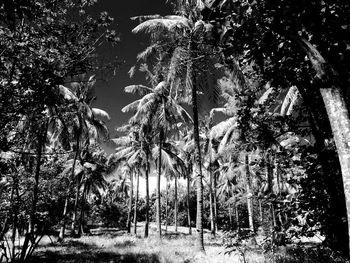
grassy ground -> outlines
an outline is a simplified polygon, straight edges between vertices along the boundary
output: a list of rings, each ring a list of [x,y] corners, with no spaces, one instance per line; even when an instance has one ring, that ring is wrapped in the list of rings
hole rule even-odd
[[[37,250],[32,262],[48,262],[52,263],[59,262],[101,262],[116,263],[114,262],[127,263],[131,262],[140,263],[174,263],[178,262],[191,263],[247,262],[252,263],[283,262],[287,263],[310,262],[320,263],[325,262],[345,262],[331,260],[329,255],[325,256],[321,255],[318,251],[303,249],[278,252],[272,257],[267,254],[263,255],[260,248],[250,249],[246,250],[241,248],[246,261],[236,252],[226,256],[223,244],[223,237],[220,233],[213,239],[208,232],[204,233],[206,254],[196,252],[195,247],[195,237],[188,235],[188,229],[180,227],[178,235],[174,232],[174,228],[170,227],[167,234],[160,240],[156,237],[156,228],[154,224],[150,225],[150,236],[146,239],[142,238],[143,234],[143,227],[139,227],[137,236],[129,235],[124,231],[113,229],[108,229],[97,231],[93,231],[92,235],[83,237],[79,239],[68,238],[62,243],[58,243],[47,238],[44,239]]]

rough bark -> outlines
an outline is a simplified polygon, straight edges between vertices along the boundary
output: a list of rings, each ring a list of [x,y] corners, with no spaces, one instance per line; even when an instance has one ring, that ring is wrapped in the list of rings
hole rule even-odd
[[[338,81],[338,77],[335,71],[326,61],[316,47],[306,40],[299,37],[295,37],[297,42],[308,57],[319,81],[320,91],[327,113],[334,139],[338,154],[342,175],[346,206],[347,210],[348,234],[350,233],[350,125],[349,112],[346,103],[341,85]],[[350,247],[350,238],[348,237],[347,244],[347,248],[342,248],[344,253],[349,255]]]
[[[190,61],[187,70],[189,77],[192,81],[191,90],[192,99],[191,104],[192,102],[193,122],[193,133],[195,150],[194,153],[194,162],[193,167],[194,177],[196,181],[197,203],[197,214],[196,218],[197,238],[196,246],[199,251],[204,251],[204,246],[203,223],[203,180],[201,158],[201,154],[199,134],[199,120],[198,116],[197,93],[196,75],[192,73],[192,64]],[[190,47],[189,51],[194,51],[194,43],[191,41],[189,45]]]
[[[328,212],[330,216],[327,217],[325,223],[326,227],[324,229],[326,238],[324,243],[336,250],[341,250],[346,252],[347,248],[347,241],[348,240],[347,229],[346,215],[347,215],[344,191],[340,191],[343,187],[343,182],[341,174],[340,165],[337,156],[333,156],[326,148],[325,143],[326,136],[324,131],[325,126],[330,127],[329,120],[325,121],[320,115],[318,104],[323,103],[322,99],[314,96],[302,88],[303,87],[300,83],[299,91],[308,109],[309,114],[308,117],[312,133],[315,139],[315,147],[318,153],[318,159],[322,170],[321,172],[325,180],[325,185],[329,197]]]

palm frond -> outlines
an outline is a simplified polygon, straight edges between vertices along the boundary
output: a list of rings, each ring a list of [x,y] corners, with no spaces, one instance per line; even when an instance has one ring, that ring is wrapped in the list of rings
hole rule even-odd
[[[101,109],[96,108],[92,108],[92,111],[94,116],[99,118],[103,120],[109,120],[111,119],[109,114],[105,111]]]
[[[290,87],[284,99],[281,107],[280,114],[283,116],[290,115],[298,102],[301,98],[300,94],[296,86],[291,86],[293,87]]]
[[[131,93],[135,94],[136,93],[140,95],[141,96],[143,96],[148,93],[152,92],[154,91],[150,88],[146,86],[142,85],[130,85],[126,87],[125,86],[124,91],[127,93]]]
[[[191,27],[189,20],[187,18],[180,16],[167,16],[167,17],[148,20],[144,22],[143,22],[137,26],[131,31],[134,33],[138,33],[143,32],[150,33],[164,30],[170,32],[172,32],[175,28],[190,29]]]
[[[147,47],[144,51],[140,52],[137,56],[137,61],[142,60],[146,61],[152,54],[159,49],[160,45],[159,43],[155,43]]]
[[[60,95],[61,96],[65,99],[69,101],[73,101],[77,102],[79,100],[75,94],[68,88],[62,85],[59,85],[58,87],[58,91]]]
[[[136,111],[138,108],[140,104],[141,100],[140,98],[139,100],[137,100],[125,106],[120,110],[124,113],[125,113],[133,111]]]

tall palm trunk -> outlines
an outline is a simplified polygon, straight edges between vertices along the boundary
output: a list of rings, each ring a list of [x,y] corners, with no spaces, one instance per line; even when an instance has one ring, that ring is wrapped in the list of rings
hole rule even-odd
[[[81,199],[80,204],[81,202],[80,210],[80,214],[78,230],[78,236],[82,236],[80,235],[85,234],[84,229],[84,209],[86,198],[86,190],[87,184],[85,181],[83,184],[83,187]]]
[[[250,170],[249,167],[249,157],[247,153],[245,156],[245,164],[246,178],[246,182],[247,200],[247,207],[248,211],[249,225],[250,231],[254,232],[253,213],[253,207],[252,196],[253,196],[251,188]]]
[[[168,228],[168,213],[169,207],[167,206],[169,206],[168,202],[169,196],[168,198],[169,188],[169,182],[168,182],[169,180],[167,176],[166,181],[166,198],[165,203],[166,201],[165,207],[166,205],[165,210],[166,208],[165,214],[166,212],[165,217],[166,217],[165,224],[165,231],[167,234]]]
[[[136,190],[135,202],[134,209],[134,234],[137,235],[137,209],[139,194],[139,172],[140,174],[139,170],[137,173]]]
[[[76,163],[79,155],[80,145],[79,147],[80,141],[80,137],[81,136],[77,135],[76,142],[76,149],[73,161],[71,176],[71,178],[67,190],[65,200],[64,208],[61,222],[61,226],[59,236],[59,240],[62,241],[64,240],[65,234],[66,222],[67,218],[68,204],[70,188],[71,183],[74,177]]]
[[[347,210],[348,232],[348,237],[347,248],[343,248],[345,253],[349,255],[350,247],[350,236],[349,238],[350,230],[350,149],[349,145],[350,139],[350,124],[349,113],[341,85],[338,81],[339,77],[335,71],[326,61],[317,48],[308,41],[297,36],[296,41],[308,57],[312,66],[316,72],[316,76],[319,80],[320,87],[320,91],[327,113],[338,154],[342,175]]]
[[[134,176],[132,172],[130,174],[130,187],[129,200],[129,204],[127,220],[127,233],[131,233],[131,219],[132,211],[133,195],[133,187],[134,189],[133,182],[133,178]]]
[[[191,89],[192,100],[191,102],[192,106],[193,118],[193,133],[195,149],[194,154],[194,166],[193,168],[195,179],[197,183],[197,215],[196,220],[197,234],[198,232],[196,246],[199,251],[204,251],[203,219],[203,184],[202,180],[203,176],[202,173],[201,154],[199,134],[199,119],[198,114],[197,95],[197,91],[196,76],[193,71],[192,65],[192,61],[190,60],[187,66],[187,77],[188,81],[192,82]],[[189,43],[189,51],[192,53],[195,51],[195,44],[191,39]],[[194,54],[190,55],[194,57]]]
[[[78,207],[78,203],[80,186],[80,182],[79,178],[76,178],[76,189],[74,207],[73,216],[72,220],[71,233],[72,236],[75,236],[76,234],[75,230],[76,226],[77,213]],[[76,164],[80,151],[80,137],[81,129],[80,127],[77,135],[76,138],[76,151],[75,156],[73,161],[72,172],[72,179],[74,178],[75,174],[75,168]]]
[[[192,235],[191,221],[190,210],[191,209],[190,206],[190,177],[191,179],[190,174],[187,170],[187,195],[186,199],[187,207],[187,215],[189,231],[189,234]]]
[[[240,231],[240,220],[239,215],[239,211],[238,207],[239,208],[237,203],[234,204],[235,214],[235,218],[236,222],[237,230]]]
[[[149,160],[148,151],[146,154],[146,173],[145,177],[146,181],[145,184],[146,182],[146,220],[145,224],[144,237],[147,238],[149,233]]]
[[[213,176],[211,164],[210,162],[209,169],[209,192],[210,210],[210,215],[211,229],[211,233],[214,237],[215,235],[216,225],[214,213],[214,207],[213,190]]]
[[[321,97],[318,101],[313,95],[303,89],[303,85],[301,82],[298,89],[302,96],[303,100],[308,109],[308,118],[312,133],[315,139],[315,147],[318,153],[318,159],[321,166],[321,172],[325,179],[325,185],[329,198],[329,203],[328,214],[332,216],[326,218],[325,239],[323,243],[335,250],[343,251],[346,256],[348,238],[347,227],[347,222],[342,219],[347,217],[345,197],[345,193],[338,190],[343,188],[343,181],[339,161],[337,156],[331,156],[325,144],[324,125],[330,126],[329,122],[325,123],[316,106],[323,102]]]
[[[67,188],[65,200],[63,214],[61,222],[61,227],[60,229],[58,241],[63,241],[65,236],[66,221],[67,217],[68,206],[69,194],[71,185],[71,181],[70,181]]]
[[[157,225],[157,229],[158,237],[161,238],[161,196],[160,186],[161,174],[161,170],[162,162],[161,158],[162,152],[162,139],[163,141],[162,131],[163,133],[162,128],[159,133],[159,152],[158,167],[157,186],[157,206],[156,204],[157,209],[156,213],[157,213],[156,217]]]
[[[232,213],[231,202],[228,202],[228,206],[229,220],[229,230],[232,230],[233,222],[232,217]]]
[[[77,177],[76,188],[75,198],[74,205],[74,210],[72,219],[71,232],[71,236],[76,237],[77,235],[76,229],[77,221],[78,206],[79,202],[80,189],[81,185],[81,180],[78,178]]]
[[[174,217],[175,229],[175,233],[177,233],[178,229],[178,187],[177,189],[178,185],[178,182],[177,175],[175,175],[174,193]]]

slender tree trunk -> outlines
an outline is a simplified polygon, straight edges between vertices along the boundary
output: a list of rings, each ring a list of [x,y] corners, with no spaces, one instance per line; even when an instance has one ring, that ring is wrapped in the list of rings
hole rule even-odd
[[[26,259],[29,245],[30,240],[31,241],[33,246],[34,244],[34,237],[35,239],[34,233],[35,229],[34,229],[36,221],[36,212],[38,199],[39,187],[39,180],[41,168],[41,162],[44,144],[45,144],[45,139],[47,132],[48,124],[45,124],[45,126],[43,130],[39,131],[38,137],[37,154],[37,158],[35,171],[33,191],[32,206],[30,214],[30,219],[28,232],[26,233],[24,242],[22,248],[20,260],[20,262],[22,262]]]
[[[61,226],[59,234],[59,241],[63,241],[64,239],[65,234],[66,220],[68,205],[69,193],[70,187],[69,185],[66,194],[64,206],[63,215],[61,223]]]
[[[232,230],[233,223],[232,216],[232,211],[231,202],[228,202],[228,206],[229,220],[229,230]]]
[[[71,231],[71,235],[72,237],[76,237],[77,235],[76,229],[77,221],[78,205],[79,201],[80,189],[81,184],[81,180],[78,179],[80,178],[76,178],[77,180],[76,185],[76,189],[74,205],[74,210],[72,220]]]
[[[74,205],[74,209],[72,221],[71,232],[71,236],[76,236],[75,227],[76,229],[76,222],[78,205],[79,193],[80,186],[80,182],[79,178],[76,178],[76,192]],[[80,138],[81,128],[79,128],[79,132],[77,136],[76,137],[76,150],[74,158],[72,167],[72,171],[71,176],[72,180],[74,180],[75,174],[75,170],[76,162],[77,162],[80,150]],[[63,235],[64,237],[64,232]]]
[[[80,235],[85,234],[84,231],[84,209],[86,197],[86,182],[84,182],[83,187],[83,189],[81,199],[80,216],[79,221],[78,232],[78,236],[82,236]]]
[[[201,154],[199,134],[199,122],[198,113],[197,96],[197,92],[196,77],[193,71],[192,62],[189,62],[187,69],[187,78],[191,79],[193,83],[191,88],[192,98],[193,125],[193,133],[195,149],[194,154],[194,165],[193,169],[195,178],[197,184],[196,188],[197,192],[197,216],[196,220],[197,234],[197,241],[196,245],[198,250],[204,252],[204,247],[203,218],[203,184],[202,179],[203,181],[201,158]],[[190,52],[193,52],[195,50],[193,41],[190,41],[189,48]]]
[[[146,153],[146,176],[145,174],[146,180],[146,219],[145,226],[144,237],[147,238],[149,233],[149,162],[148,153]]]
[[[259,198],[258,202],[259,206],[259,219],[261,225],[263,221],[263,211],[262,204],[262,200]]]
[[[191,221],[190,210],[191,209],[190,206],[190,178],[191,180],[190,175],[190,174],[187,170],[187,195],[186,199],[187,207],[187,215],[189,231],[189,234],[192,235]]]
[[[345,254],[349,255],[350,247],[350,236],[349,238],[350,230],[350,148],[349,144],[350,140],[350,124],[349,113],[341,85],[339,82],[339,77],[335,71],[325,60],[318,50],[308,41],[297,36],[296,38],[297,42],[307,55],[317,75],[316,75],[320,82],[320,91],[327,113],[338,154],[342,174],[346,205],[347,211],[348,233],[348,238],[347,247],[340,248]]]
[[[213,191],[213,176],[211,164],[209,166],[209,195],[210,211],[210,215],[211,231],[211,235],[214,236],[215,236],[216,232],[215,234],[216,227],[215,226],[216,224],[214,214],[214,208]]]
[[[140,171],[137,171],[137,175],[136,188],[136,193],[134,209],[134,234],[137,235],[137,209],[139,194],[139,175]]]
[[[133,178],[134,176],[132,172],[130,174],[130,187],[129,200],[129,204],[127,220],[127,233],[131,233],[131,223],[132,217],[131,219],[132,211],[133,195]]]
[[[247,205],[248,211],[249,225],[250,231],[254,232],[253,213],[252,192],[251,189],[250,170],[249,167],[249,157],[247,153],[245,156],[245,162],[246,178],[246,182],[247,200]]]
[[[218,229],[218,211],[217,194],[217,174],[214,173],[213,178],[213,188],[214,186],[213,193],[214,209],[214,214],[215,228],[216,228],[215,230],[217,233]]]
[[[239,214],[238,205],[236,202],[234,206],[235,210],[235,215],[236,223],[238,231],[240,231],[240,221]]]
[[[161,193],[160,189],[161,173],[162,159],[161,161],[162,149],[162,142],[163,138],[162,134],[162,130],[160,130],[159,135],[159,152],[158,167],[157,186],[157,205],[156,203],[157,209],[156,213],[157,229],[158,236],[160,239],[162,234],[161,231]]]
[[[178,229],[178,190],[177,185],[178,187],[178,182],[177,175],[175,175],[175,179],[174,190],[175,191],[174,196],[174,215],[175,229],[175,233],[177,233]]]
[[[168,230],[168,208],[169,210],[168,205],[169,205],[168,202],[169,185],[169,184],[168,180],[169,181],[168,177],[166,177],[166,194],[165,207],[166,205],[165,210],[165,218],[166,216],[165,223],[165,230],[166,234]]]

